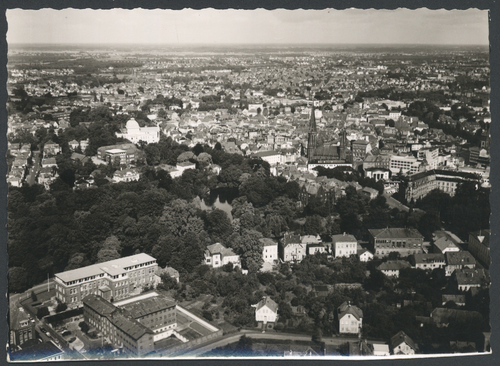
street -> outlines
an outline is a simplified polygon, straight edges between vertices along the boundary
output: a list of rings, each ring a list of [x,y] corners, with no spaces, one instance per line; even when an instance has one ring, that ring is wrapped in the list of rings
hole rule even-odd
[[[388,194],[387,193],[383,193],[383,195],[386,199],[388,205],[392,208],[397,208],[401,211],[405,211],[408,212],[409,210],[409,208],[397,200],[392,197]]]
[[[30,186],[34,184],[35,183],[35,179],[39,171],[41,166],[40,161],[41,163],[41,153],[39,152],[33,152],[33,165],[29,168],[28,173],[26,177],[26,181]]]
[[[225,337],[207,345],[202,346],[198,348],[194,348],[184,353],[175,356],[184,357],[198,357],[209,351],[218,347],[226,346],[226,345],[237,342],[241,336],[245,335],[250,338],[257,339],[273,339],[290,340],[311,341],[311,335],[306,335],[290,333],[264,333],[256,331],[243,330],[238,333]],[[327,345],[333,345],[337,346],[349,341],[357,341],[357,338],[349,337],[323,337],[323,341]]]

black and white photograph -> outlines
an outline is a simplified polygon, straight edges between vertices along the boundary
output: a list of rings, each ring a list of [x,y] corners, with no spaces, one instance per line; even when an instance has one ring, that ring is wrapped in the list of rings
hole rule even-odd
[[[490,279],[490,205],[492,154],[490,94],[490,10],[486,9],[357,9],[138,9],[6,8],[6,176],[8,195],[6,211],[8,268],[7,307],[7,361],[14,362],[241,358],[363,360],[490,355],[491,351]]]

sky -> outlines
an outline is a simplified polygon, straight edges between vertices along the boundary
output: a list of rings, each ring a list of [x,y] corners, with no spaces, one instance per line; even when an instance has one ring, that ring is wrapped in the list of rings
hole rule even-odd
[[[488,11],[475,9],[461,10],[431,10],[427,9],[367,10],[356,9],[336,10],[332,9],[318,10],[263,10],[221,10],[209,9],[197,10],[189,9],[179,10],[113,9],[109,10],[75,9],[54,10],[50,9],[33,10],[7,9],[7,39],[8,43],[51,44],[230,44],[422,44],[445,45],[488,45]]]

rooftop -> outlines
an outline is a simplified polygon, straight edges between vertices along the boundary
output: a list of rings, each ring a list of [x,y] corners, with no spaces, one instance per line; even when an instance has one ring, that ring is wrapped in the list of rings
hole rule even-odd
[[[370,234],[375,238],[380,239],[389,239],[410,238],[414,238],[423,239],[423,236],[418,230],[410,228],[387,228],[383,229],[369,229]]]
[[[156,259],[144,253],[134,255],[130,256],[88,266],[68,271],[54,274],[64,282],[68,282],[86,278],[104,273],[109,273],[111,276],[125,272],[126,267],[138,265],[153,261],[156,262]]]

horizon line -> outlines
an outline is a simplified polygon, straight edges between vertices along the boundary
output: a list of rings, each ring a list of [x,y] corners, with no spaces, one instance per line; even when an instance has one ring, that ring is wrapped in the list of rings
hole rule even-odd
[[[132,42],[128,43],[124,42],[81,42],[77,43],[69,42],[53,42],[49,43],[39,42],[7,42],[8,45],[29,45],[33,46],[42,45],[52,45],[56,46],[65,45],[73,46],[86,45],[91,45],[96,46],[101,45],[105,46],[112,45],[123,45],[166,46],[238,46],[346,46],[350,45],[363,46],[471,46],[486,47],[490,45],[490,43],[411,43],[325,43],[321,42],[315,43],[236,43],[232,42],[210,43],[204,42],[166,43],[153,43]]]

